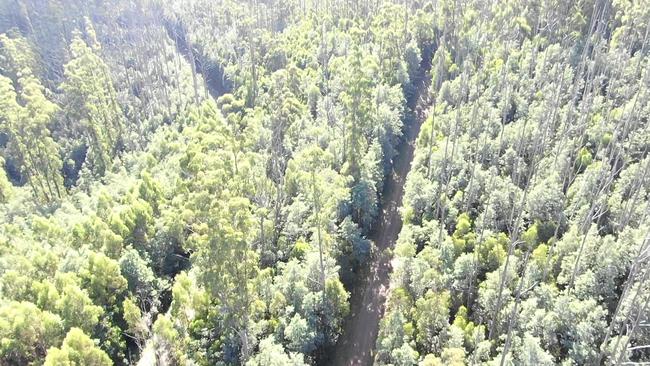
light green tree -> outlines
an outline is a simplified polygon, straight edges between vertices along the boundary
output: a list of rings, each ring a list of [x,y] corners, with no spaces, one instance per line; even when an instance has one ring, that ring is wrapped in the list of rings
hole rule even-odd
[[[24,365],[42,362],[48,348],[59,343],[64,334],[61,320],[58,316],[46,311],[41,311],[35,304],[28,302],[17,302],[13,301],[0,304],[0,352],[0,360],[2,364],[11,365]]]
[[[65,193],[61,173],[62,163],[60,157],[59,145],[52,139],[49,127],[59,107],[47,99],[39,82],[26,69],[26,75],[21,77],[16,81],[20,91],[17,93],[12,80],[0,75],[0,119],[3,123],[1,130],[8,135],[15,159],[19,164],[21,171],[26,177],[36,199],[42,202],[50,202],[60,199]]]
[[[80,366],[84,365],[99,366],[111,366],[113,363],[106,353],[97,346],[94,341],[90,338],[79,328],[72,328],[65,337],[63,344],[60,348],[53,347],[48,350],[44,365],[47,366]]]
[[[97,53],[97,47],[92,48],[87,45],[78,33],[71,42],[70,49],[72,58],[65,66],[65,80],[61,86],[65,96],[65,102],[64,111],[74,135],[84,139],[88,147],[87,162],[93,171],[101,175],[109,168],[114,155],[120,148],[121,140],[124,130],[123,113],[118,101],[108,67]]]

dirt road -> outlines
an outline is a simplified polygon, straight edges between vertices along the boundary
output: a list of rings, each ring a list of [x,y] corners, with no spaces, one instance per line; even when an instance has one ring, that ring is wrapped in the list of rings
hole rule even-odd
[[[417,84],[416,94],[408,106],[411,123],[405,122],[404,137],[398,149],[398,155],[394,161],[393,171],[387,179],[383,192],[379,220],[370,236],[376,246],[376,250],[373,254],[366,269],[354,285],[351,295],[351,313],[345,324],[344,331],[333,351],[332,361],[327,363],[334,365],[371,365],[373,361],[375,345],[379,327],[379,322],[382,317],[388,288],[391,269],[390,262],[392,258],[390,252],[394,245],[402,226],[401,216],[399,212],[402,202],[405,180],[409,171],[414,151],[414,145],[422,123],[426,117],[428,104],[427,94],[430,78],[426,76],[430,68],[429,58],[425,56],[420,68],[420,80]]]

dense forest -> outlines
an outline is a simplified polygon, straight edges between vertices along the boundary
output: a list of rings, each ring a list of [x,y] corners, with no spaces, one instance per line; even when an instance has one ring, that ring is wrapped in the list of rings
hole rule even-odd
[[[315,365],[640,365],[650,361],[650,49],[650,3],[646,0],[383,0],[0,0],[0,365],[244,365],[248,366]]]

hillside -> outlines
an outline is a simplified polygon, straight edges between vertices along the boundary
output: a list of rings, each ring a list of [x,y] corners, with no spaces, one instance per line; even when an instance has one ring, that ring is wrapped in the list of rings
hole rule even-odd
[[[527,1],[523,0],[329,1],[141,0],[19,0],[0,3],[0,365],[613,365],[650,363],[649,302],[650,186],[649,59],[650,5],[644,0]]]

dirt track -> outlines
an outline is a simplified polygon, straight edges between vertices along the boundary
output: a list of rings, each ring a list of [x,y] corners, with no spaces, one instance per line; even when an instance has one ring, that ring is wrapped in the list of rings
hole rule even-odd
[[[391,252],[403,224],[398,210],[401,207],[405,181],[413,158],[414,145],[422,123],[426,117],[428,102],[426,96],[430,80],[427,76],[430,66],[428,57],[424,57],[424,61],[420,67],[420,80],[417,84],[416,93],[408,107],[412,117],[410,125],[405,122],[404,137],[398,148],[398,155],[395,159],[392,173],[387,179],[383,192],[379,220],[370,236],[376,246],[376,250],[371,257],[367,267],[354,285],[350,299],[351,313],[345,324],[343,333],[333,351],[331,365],[372,365],[374,357],[374,349],[379,327],[379,322],[382,317],[388,288],[391,269]]]

